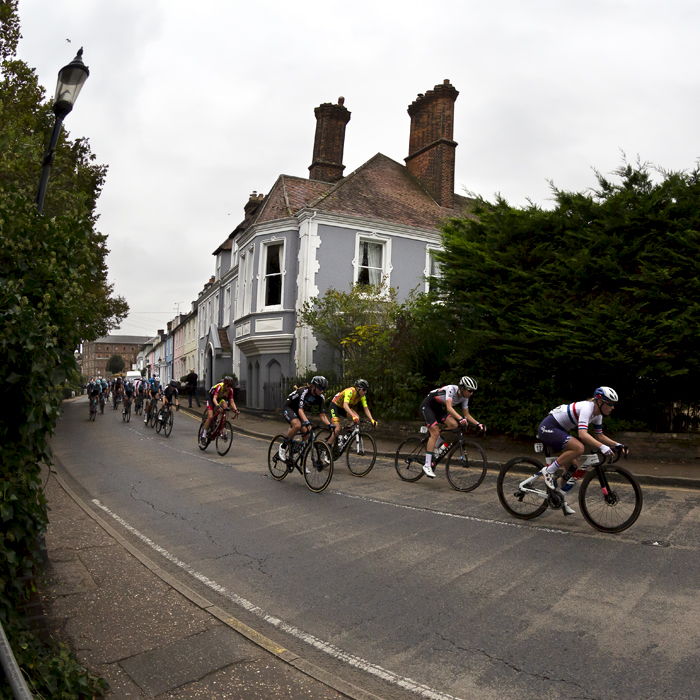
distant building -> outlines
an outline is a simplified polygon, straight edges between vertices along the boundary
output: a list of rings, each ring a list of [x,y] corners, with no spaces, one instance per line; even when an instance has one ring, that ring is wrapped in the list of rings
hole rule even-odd
[[[105,369],[109,358],[116,354],[121,356],[125,362],[125,370],[131,370],[133,365],[137,365],[137,357],[142,345],[148,340],[148,336],[110,335],[92,341],[83,343],[82,362],[82,374],[87,377],[98,376],[107,376],[111,374]]]

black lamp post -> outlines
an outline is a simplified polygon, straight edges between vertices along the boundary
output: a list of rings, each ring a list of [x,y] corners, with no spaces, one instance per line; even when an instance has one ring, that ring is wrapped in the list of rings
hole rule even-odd
[[[54,159],[56,147],[64,118],[69,114],[89,74],[89,70],[82,61],[83,48],[81,48],[72,62],[62,68],[59,72],[53,108],[56,119],[50,142],[44,157],[42,171],[37,198],[38,213],[42,212],[44,199],[51,169]]]

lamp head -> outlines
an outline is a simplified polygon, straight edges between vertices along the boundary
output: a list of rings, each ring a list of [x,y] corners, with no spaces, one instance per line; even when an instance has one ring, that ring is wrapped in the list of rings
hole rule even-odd
[[[81,48],[72,62],[65,66],[59,71],[53,110],[57,116],[65,117],[72,109],[83,86],[89,75],[89,70],[82,60],[83,48]]]

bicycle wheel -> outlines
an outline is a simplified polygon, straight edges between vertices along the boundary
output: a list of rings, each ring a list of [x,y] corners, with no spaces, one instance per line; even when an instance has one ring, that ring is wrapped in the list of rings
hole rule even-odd
[[[149,418],[149,424],[151,428],[155,427],[157,419],[158,413],[158,411],[157,406],[152,406],[150,411]]]
[[[216,438],[216,447],[217,451],[220,456],[225,456],[231,448],[232,440],[232,427],[230,422],[227,419],[221,428]]]
[[[128,422],[130,422],[131,412],[131,402],[130,402],[125,410],[126,420]]]
[[[346,447],[346,458],[348,468],[352,475],[358,477],[362,477],[368,474],[374,466],[376,460],[377,452],[376,444],[373,438],[369,434],[359,433],[357,437],[352,437],[349,444]]]
[[[395,468],[399,477],[404,481],[410,482],[414,482],[420,479],[424,475],[423,468],[425,463],[426,449],[426,442],[416,437],[412,437],[401,443],[398,448],[395,457]]]
[[[633,525],[641,513],[643,502],[641,486],[633,475],[624,468],[615,466],[600,467],[604,472],[608,485],[607,493],[603,492],[597,477],[597,469],[590,469],[581,482],[579,493],[579,504],[585,520],[593,527],[601,532],[612,533],[619,533]]]
[[[501,468],[497,481],[497,489],[499,500],[508,513],[519,519],[533,519],[542,514],[548,507],[547,499],[540,495],[523,490],[520,485],[529,480],[533,487],[546,492],[544,481],[539,473],[544,465],[534,459],[523,457],[512,459]]]
[[[206,413],[202,419],[199,427],[197,433],[197,439],[200,450],[204,451],[208,447],[209,443],[208,439],[203,443],[201,439],[201,435],[207,418]]]
[[[156,411],[155,418],[155,428],[157,433],[160,433],[162,427],[164,422],[164,418],[162,410],[161,412]]]
[[[273,438],[270,444],[268,452],[268,468],[273,478],[278,481],[282,480],[288,475],[288,470],[286,460],[282,460],[279,455],[279,449],[286,439],[286,435],[278,435]]]
[[[172,411],[169,410],[164,422],[164,433],[167,438],[170,435],[173,427],[174,421],[174,417]]]
[[[330,448],[325,442],[319,441],[314,441],[313,448],[308,448],[305,453],[303,462],[304,466],[304,477],[308,487],[312,491],[318,493],[322,492],[328,485],[332,479],[333,471],[333,460]]]
[[[477,488],[484,480],[487,470],[487,459],[483,449],[476,442],[458,441],[448,451],[446,462],[446,476],[453,489],[462,492],[468,492]]]
[[[91,403],[90,410],[90,420],[94,422],[97,414],[97,409],[95,405]]]

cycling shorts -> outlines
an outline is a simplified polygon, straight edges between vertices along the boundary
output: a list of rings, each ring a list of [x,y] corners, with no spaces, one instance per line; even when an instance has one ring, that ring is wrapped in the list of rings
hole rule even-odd
[[[552,415],[547,415],[540,425],[538,429],[537,437],[544,443],[553,449],[558,452],[562,451],[567,443],[571,439],[571,435],[565,430],[564,430]]]
[[[420,412],[429,428],[439,423],[443,423],[447,419],[448,414],[445,408],[437,401],[432,396],[427,396],[420,405]]]
[[[294,419],[298,420],[303,423],[302,419],[299,415],[289,403],[285,403],[282,409],[282,414],[290,425]]]
[[[331,401],[330,408],[331,419],[333,424],[339,424],[341,418],[348,417],[348,414],[344,407],[338,405]]]

